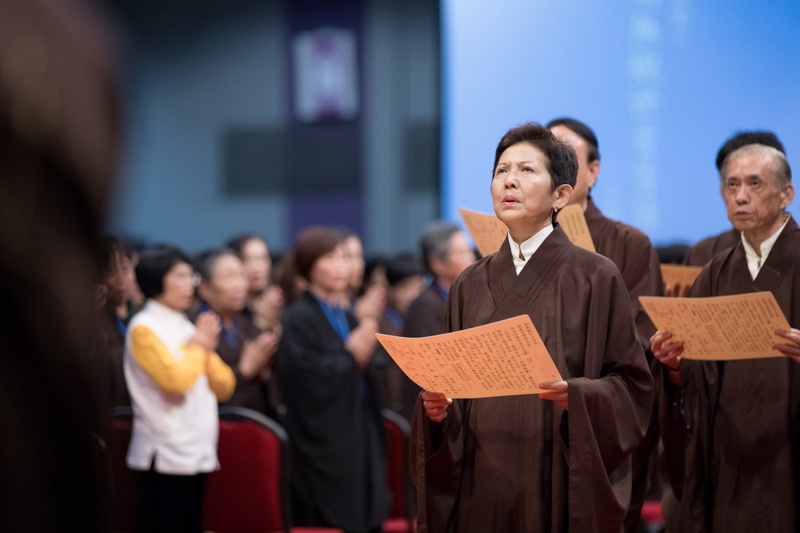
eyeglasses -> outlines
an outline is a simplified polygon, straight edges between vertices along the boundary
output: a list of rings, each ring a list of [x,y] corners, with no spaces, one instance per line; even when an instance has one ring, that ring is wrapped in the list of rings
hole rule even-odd
[[[168,276],[172,276],[174,279],[183,281],[188,279],[191,283],[193,287],[199,286],[201,281],[201,277],[199,273],[193,272],[173,271],[167,274]]]

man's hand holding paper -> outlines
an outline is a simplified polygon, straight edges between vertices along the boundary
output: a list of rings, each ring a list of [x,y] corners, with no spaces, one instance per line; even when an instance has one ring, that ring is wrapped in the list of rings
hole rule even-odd
[[[673,370],[678,369],[681,358],[707,360],[733,360],[800,355],[800,331],[791,329],[772,293],[760,292],[727,296],[704,298],[671,298],[641,297],[640,301],[658,330],[651,338],[652,349],[656,358]]]

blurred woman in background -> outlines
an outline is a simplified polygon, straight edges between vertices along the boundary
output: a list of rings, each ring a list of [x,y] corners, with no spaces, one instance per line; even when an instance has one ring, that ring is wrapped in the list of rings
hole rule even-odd
[[[99,286],[97,295],[98,314],[97,329],[99,336],[97,348],[100,363],[103,369],[102,380],[107,407],[130,405],[130,399],[125,382],[123,367],[123,358],[125,339],[129,321],[139,307],[130,298],[132,287],[136,284],[133,259],[133,249],[124,241],[118,237],[109,235],[102,238],[103,270],[103,277]]]
[[[234,374],[215,352],[220,332],[219,318],[213,313],[201,313],[194,326],[185,315],[194,298],[194,273],[187,257],[179,249],[169,246],[159,246],[144,251],[136,268],[137,281],[146,299],[144,307],[130,322],[125,346],[124,371],[133,406],[133,425],[127,460],[128,466],[137,472],[138,526],[141,532],[168,532],[201,531],[203,495],[207,473],[219,468],[217,456],[218,423],[217,402],[228,400],[235,387]]]
[[[379,333],[402,336],[406,318],[411,303],[417,299],[425,287],[424,272],[421,261],[411,253],[400,253],[385,260],[385,274],[388,286],[387,303],[383,314],[378,323]],[[419,389],[403,372],[383,348],[378,344],[377,351],[385,366],[384,405],[403,416],[410,422]]]
[[[363,244],[359,236],[348,228],[338,227],[337,231],[341,232],[341,238],[346,261],[348,266],[347,284],[341,295],[342,305],[350,309],[359,321],[368,318],[378,320],[383,313],[386,304],[387,290],[385,283],[373,283],[369,280],[365,280],[366,263]]]
[[[292,495],[294,522],[298,526],[338,527],[350,532],[378,531],[387,511],[388,495],[386,490],[384,440],[378,386],[379,372],[372,360],[376,344],[376,320],[367,318],[359,323],[353,314],[341,306],[341,294],[346,290],[350,273],[347,254],[340,231],[325,227],[311,227],[298,234],[293,253],[295,270],[308,284],[308,289],[287,313],[277,361],[278,376],[287,409],[286,422],[292,445]]]
[[[225,363],[231,367],[236,377],[236,389],[227,404],[250,408],[275,418],[274,409],[269,406],[267,390],[272,360],[277,348],[279,336],[272,332],[261,332],[243,312],[247,301],[248,284],[243,263],[232,250],[218,249],[201,254],[195,262],[195,268],[201,278],[198,293],[200,300],[199,311],[212,311],[220,317],[221,329],[216,351]]]
[[[247,302],[244,314],[249,314],[255,325],[262,331],[270,331],[280,335],[282,327],[281,322],[285,303],[284,298],[284,291],[276,284],[272,282],[273,265],[268,246],[265,240],[257,235],[248,233],[230,239],[226,246],[237,254],[242,262],[247,282]]]

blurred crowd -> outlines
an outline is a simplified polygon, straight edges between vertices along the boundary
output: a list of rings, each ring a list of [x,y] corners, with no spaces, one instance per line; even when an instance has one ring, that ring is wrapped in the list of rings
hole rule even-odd
[[[272,256],[267,241],[255,234],[236,235],[221,246],[188,256],[173,245],[159,244],[137,248],[118,236],[107,235],[102,239],[103,275],[96,292],[98,342],[95,357],[107,407],[133,405],[135,420],[132,448],[138,442],[146,456],[141,464],[128,463],[134,469],[171,472],[159,459],[164,447],[176,447],[176,454],[185,454],[178,442],[187,440],[174,425],[159,433],[157,429],[166,410],[173,417],[197,417],[193,407],[152,403],[141,379],[158,389],[156,396],[183,394],[201,385],[203,370],[193,372],[187,348],[169,350],[166,331],[156,331],[143,317],[155,314],[157,327],[178,314],[195,327],[184,333],[185,345],[202,344],[192,336],[206,330],[205,353],[229,366],[236,385],[216,397],[220,404],[250,408],[277,421],[288,429],[292,451],[292,498],[295,523],[302,525],[335,525],[351,531],[377,531],[388,509],[382,411],[389,408],[409,420],[420,388],[407,378],[378,343],[374,333],[419,337],[445,332],[444,311],[450,284],[477,257],[461,228],[446,222],[432,222],[420,236],[420,250],[366,259],[360,236],[345,228],[318,226],[300,231],[292,249],[279,256]],[[173,388],[180,367],[194,378],[178,390]],[[176,473],[208,473],[198,462]],[[179,274],[182,283],[168,282]],[[142,494],[155,491],[151,485]]]

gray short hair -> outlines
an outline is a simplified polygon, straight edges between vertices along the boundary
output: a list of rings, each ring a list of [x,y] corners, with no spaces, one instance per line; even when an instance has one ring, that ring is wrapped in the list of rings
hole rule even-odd
[[[420,247],[423,260],[425,266],[428,271],[432,273],[430,265],[431,259],[435,258],[446,262],[450,251],[450,242],[453,235],[461,231],[460,227],[454,224],[441,221],[435,221],[427,225],[420,238]]]
[[[748,144],[731,152],[725,157],[720,170],[720,180],[724,181],[727,170],[731,162],[735,159],[739,157],[755,153],[763,153],[769,155],[771,160],[772,169],[776,176],[778,181],[778,185],[782,188],[791,183],[791,170],[787,160],[785,154],[773,147],[760,144]]]

